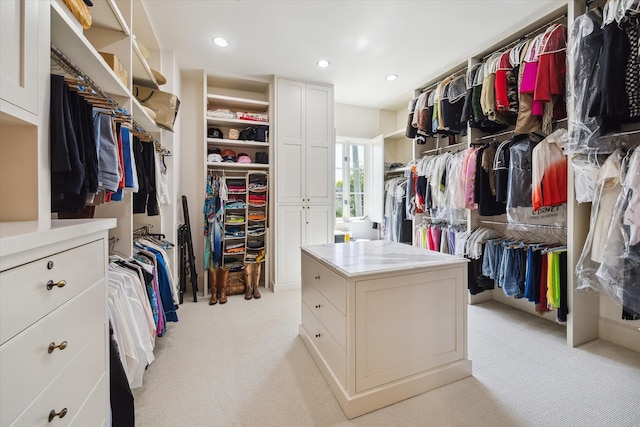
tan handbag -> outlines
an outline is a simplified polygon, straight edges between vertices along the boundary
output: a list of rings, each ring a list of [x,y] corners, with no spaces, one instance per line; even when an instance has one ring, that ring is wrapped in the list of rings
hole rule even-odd
[[[163,128],[172,131],[179,109],[180,101],[176,95],[156,89],[138,85],[134,85],[133,94],[143,106],[149,108],[154,111],[156,115],[155,120],[158,125]]]

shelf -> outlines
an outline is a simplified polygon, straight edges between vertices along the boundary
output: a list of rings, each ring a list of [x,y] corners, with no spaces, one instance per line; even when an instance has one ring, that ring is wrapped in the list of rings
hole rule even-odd
[[[139,101],[134,97],[132,97],[132,116],[135,121],[148,132],[152,133],[156,133],[160,131],[160,128],[154,120],[148,114],[142,107]]]
[[[51,44],[61,51],[81,70],[87,75],[104,91],[109,94],[127,98],[131,97],[129,89],[124,85],[102,57],[84,35],[77,21],[63,4],[52,0],[51,5]]]
[[[386,140],[399,140],[397,141],[404,140],[411,140],[410,138],[406,137],[406,129],[400,129],[388,134],[382,137]]]
[[[91,8],[92,22],[92,27],[98,27],[121,32],[128,36],[131,34],[130,28],[115,1],[116,0],[94,0],[92,10]]]
[[[244,255],[247,253],[243,251],[244,252],[230,252],[232,253],[224,252],[223,255],[226,256],[235,256]]]
[[[248,125],[258,125],[269,126],[269,122],[264,122],[248,120],[234,119],[219,118],[215,117],[206,116],[207,123],[212,125],[225,126],[227,127],[239,124]]]
[[[210,144],[230,146],[250,147],[265,148],[269,148],[269,143],[267,142],[250,141],[240,140],[235,140],[215,138],[207,138],[207,143]]]
[[[246,110],[263,113],[268,111],[269,103],[270,102],[222,95],[209,94],[207,97],[208,103],[217,107],[225,108],[242,111]]]
[[[207,162],[207,167],[213,169],[237,169],[241,170],[252,169],[269,169],[269,164],[245,163],[223,162]]]
[[[227,236],[223,239],[226,241],[227,240],[243,240],[246,238],[244,237],[234,237],[236,236],[232,237]]]
[[[143,85],[141,86],[151,87],[155,89],[160,89],[157,82],[146,59],[142,53],[134,36],[132,39],[133,56],[132,54],[133,64],[132,77],[134,84]]]

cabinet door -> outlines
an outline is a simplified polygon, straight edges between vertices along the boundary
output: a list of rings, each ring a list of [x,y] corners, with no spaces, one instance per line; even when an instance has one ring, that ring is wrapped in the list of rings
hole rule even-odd
[[[276,283],[281,284],[295,282],[300,282],[301,272],[301,260],[300,247],[302,243],[304,218],[305,212],[303,206],[298,205],[296,206],[278,206],[276,214],[277,222],[276,245]]]
[[[311,203],[333,203],[335,190],[334,163],[335,138],[334,133],[333,100],[333,91],[332,87],[308,84],[306,94],[306,191],[307,201]]]
[[[276,137],[277,148],[275,152],[276,159],[277,191],[277,203],[306,203],[305,185],[303,168],[305,167],[305,150],[304,143],[306,130],[304,116],[306,97],[304,83],[282,79],[276,79]]]
[[[2,59],[0,63],[0,98],[23,109],[37,115],[38,95],[38,75],[39,7],[49,7],[47,3],[25,0],[1,0],[0,5],[0,14],[2,33],[0,40],[0,49],[2,53]]]
[[[335,207],[332,205],[312,205],[306,207],[305,223],[305,234],[303,237],[303,245],[309,245],[324,244],[331,243],[333,234],[334,227]]]

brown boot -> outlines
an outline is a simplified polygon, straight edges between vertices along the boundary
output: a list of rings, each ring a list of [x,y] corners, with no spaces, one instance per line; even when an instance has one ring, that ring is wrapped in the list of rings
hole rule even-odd
[[[250,263],[245,263],[244,267],[245,279],[245,299],[248,300],[252,299],[252,290],[253,286],[252,281],[252,273],[254,268],[254,264]]]
[[[211,293],[211,297],[209,303],[209,305],[213,305],[217,303],[217,269],[210,269],[209,268],[207,277],[208,277],[209,286]]]
[[[218,298],[221,305],[227,302],[226,292],[226,288],[228,280],[229,271],[229,267],[222,267],[218,269],[218,276],[217,280],[218,280],[217,286],[218,294]]]
[[[259,292],[259,288],[261,269],[261,263],[255,263],[257,264],[253,264],[252,276],[253,290],[253,298],[258,300],[261,296]]]

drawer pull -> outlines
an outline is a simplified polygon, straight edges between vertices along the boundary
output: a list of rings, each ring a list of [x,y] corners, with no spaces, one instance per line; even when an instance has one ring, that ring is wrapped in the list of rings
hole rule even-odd
[[[51,280],[50,279],[47,283],[46,288],[47,286],[47,290],[50,290],[55,287],[61,288],[65,286],[66,285],[66,281],[65,280],[61,280],[56,283],[55,283]]]
[[[321,305],[319,304],[314,307],[318,309],[321,308]]]
[[[319,334],[315,334],[316,339],[317,338],[321,337],[321,334],[317,333]]]
[[[318,275],[314,277],[316,278],[314,279],[319,280],[320,279],[320,275]]]
[[[48,351],[49,355],[51,353],[57,348],[61,350],[63,350],[68,346],[68,342],[66,341],[62,341],[60,344],[56,345],[54,341],[49,344]]]
[[[51,410],[50,414],[49,412],[48,421],[51,422],[52,422],[55,417],[63,418],[67,413],[68,412],[67,408],[63,408],[61,411],[56,413],[55,410]]]

